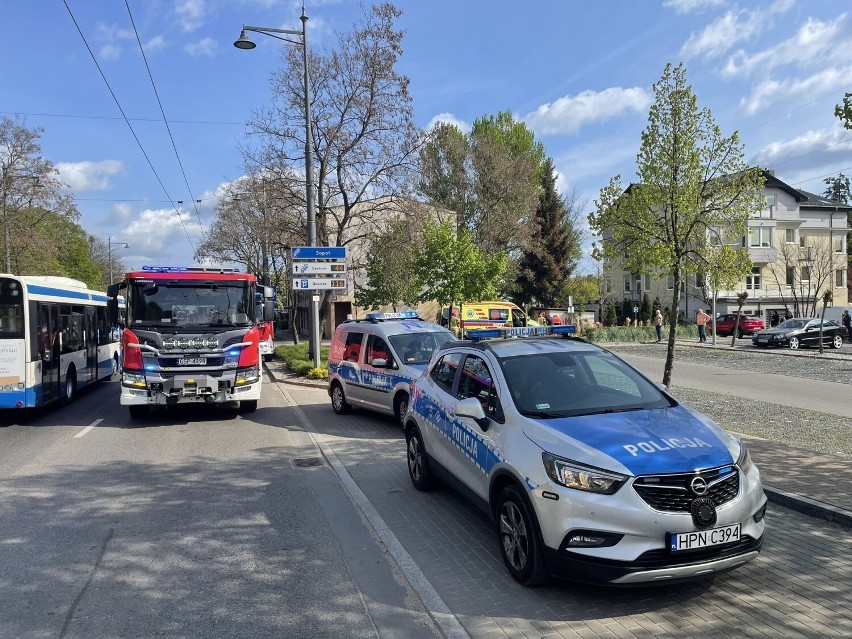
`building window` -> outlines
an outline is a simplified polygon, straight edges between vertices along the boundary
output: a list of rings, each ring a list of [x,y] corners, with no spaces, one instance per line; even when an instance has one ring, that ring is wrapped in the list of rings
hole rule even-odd
[[[722,241],[721,228],[717,226],[712,226],[708,228],[709,238],[709,246],[722,246]]]
[[[700,274],[696,274],[695,277],[695,287],[698,288],[702,288],[704,285],[704,277]]]
[[[631,290],[631,276],[625,273],[624,278],[624,291],[629,293]]]
[[[772,218],[772,210],[776,203],[776,195],[766,195],[765,198],[766,205],[765,208],[759,211],[753,212],[751,217],[756,218]]]
[[[752,290],[761,289],[761,271],[760,267],[754,267],[751,274],[746,276],[746,289]]]
[[[668,275],[670,276],[667,276],[666,284],[667,290],[673,290],[674,288],[674,279],[673,275]]]
[[[604,281],[605,289],[605,294],[607,295],[611,294],[612,290],[611,291],[612,285],[611,280],[607,277]]]
[[[785,283],[787,287],[788,286],[793,287],[795,280],[795,267],[787,266],[786,271],[786,279]]]
[[[645,274],[647,275],[644,275],[644,289],[645,291],[649,291],[651,287],[651,277],[649,274]]]
[[[844,236],[836,233],[833,237],[833,247],[835,253],[845,253],[844,244]]]
[[[750,229],[750,247],[771,247],[771,229],[767,227],[754,227]]]
[[[806,240],[807,239],[805,235],[800,235],[799,239],[799,243],[800,247],[807,247]]]
[[[835,287],[840,288],[846,288],[846,271],[843,269],[839,269],[835,271]]]
[[[810,280],[810,267],[808,266],[802,266],[801,269],[801,276],[800,280],[803,282],[809,282]]]
[[[789,228],[785,230],[785,242],[788,244],[795,244],[795,229]]]

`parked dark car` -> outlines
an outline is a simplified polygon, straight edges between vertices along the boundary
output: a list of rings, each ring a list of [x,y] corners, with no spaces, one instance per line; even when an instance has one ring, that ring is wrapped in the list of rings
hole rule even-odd
[[[764,329],[764,322],[759,317],[751,315],[741,315],[739,319],[739,329],[737,333],[737,337],[753,334]],[[728,336],[732,334],[737,321],[737,314],[723,314],[716,317],[716,332],[717,336]]]
[[[822,325],[822,336],[823,345],[835,349],[840,349],[846,336],[846,329],[835,321],[816,318],[793,318],[780,323],[776,327],[758,332],[752,338],[753,344],[760,347],[783,346],[795,349],[802,347],[819,346],[820,326]]]

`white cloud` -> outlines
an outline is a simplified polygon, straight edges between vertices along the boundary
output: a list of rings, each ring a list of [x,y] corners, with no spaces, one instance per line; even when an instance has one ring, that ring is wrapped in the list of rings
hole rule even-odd
[[[191,32],[196,30],[202,26],[207,13],[207,9],[205,0],[175,0],[174,11],[184,32]]]
[[[157,51],[166,48],[166,42],[165,37],[161,35],[157,35],[152,38],[146,43],[144,45],[144,49],[146,53]]]
[[[133,31],[129,29],[123,29],[114,24],[98,23],[96,27],[95,39],[103,43],[100,47],[99,51],[101,59],[108,60],[114,60],[119,58],[123,50],[121,42],[135,40],[135,36]]]
[[[553,102],[539,106],[537,110],[528,114],[523,120],[535,131],[544,134],[555,134],[576,133],[583,125],[613,118],[627,111],[641,112],[646,110],[652,101],[651,95],[646,89],[639,87],[628,88],[612,87],[599,92],[588,90],[573,96],[565,96]]]
[[[755,156],[751,163],[769,168],[784,167],[780,172],[795,173],[833,166],[852,152],[852,137],[839,123],[831,128],[816,130],[810,130],[789,140],[773,142],[763,147]]]
[[[214,57],[218,47],[217,41],[210,37],[206,37],[196,42],[185,45],[184,50],[189,54],[193,56],[203,56]]]
[[[722,75],[727,78],[744,77],[757,73],[764,73],[781,66],[794,63],[801,64],[817,60],[823,64],[827,59],[838,58],[847,63],[851,56],[847,45],[852,27],[852,22],[844,12],[835,20],[826,22],[810,17],[794,36],[772,47],[750,56],[741,49],[728,58],[722,70]]]
[[[663,7],[672,9],[677,13],[692,13],[701,12],[705,10],[725,5],[725,0],[664,0]]]
[[[692,33],[681,49],[680,56],[683,60],[701,56],[711,58],[721,56],[738,42],[751,40],[772,25],[771,17],[775,14],[784,13],[792,7],[796,0],[778,0],[767,8],[759,7],[753,11],[738,9],[731,10],[709,24],[698,34]]]
[[[132,248],[146,257],[169,257],[175,255],[177,245],[187,245],[181,252],[185,252],[189,249],[187,242],[187,233],[196,245],[201,234],[201,229],[196,216],[185,212],[181,216],[172,208],[167,209],[147,209],[139,213],[136,219],[127,224],[123,232],[126,237],[133,239]]]
[[[452,113],[444,113],[436,114],[429,122],[426,127],[426,131],[430,131],[439,123],[444,123],[453,125],[457,127],[465,133],[469,133],[471,130],[471,125],[468,123],[455,117]]]
[[[90,161],[57,163],[56,167],[62,180],[72,191],[104,191],[110,188],[110,178],[117,175],[126,173],[122,161],[114,160],[105,160],[97,162]]]
[[[802,79],[776,80],[766,80],[755,85],[749,95],[741,99],[740,104],[748,115],[752,115],[777,102],[789,103],[794,97],[819,95],[835,90],[840,92],[848,86],[849,77],[852,72],[852,65],[844,67],[837,67],[825,69],[811,76]]]

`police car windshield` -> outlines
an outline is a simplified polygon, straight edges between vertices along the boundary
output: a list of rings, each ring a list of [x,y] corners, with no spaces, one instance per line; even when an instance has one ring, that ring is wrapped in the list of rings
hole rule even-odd
[[[432,331],[430,332],[422,332],[392,335],[388,337],[394,350],[402,360],[402,364],[409,365],[428,364],[433,352],[445,343],[454,339],[453,335],[446,331]]]
[[[565,352],[555,351],[502,358],[500,362],[515,405],[521,414],[538,418],[562,417],[667,407],[675,405],[654,385],[613,355],[602,352]]]

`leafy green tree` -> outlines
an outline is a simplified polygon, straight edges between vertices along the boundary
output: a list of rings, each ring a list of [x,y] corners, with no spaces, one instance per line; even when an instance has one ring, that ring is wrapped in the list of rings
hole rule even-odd
[[[39,211],[39,221],[19,243],[16,257],[17,273],[23,275],[54,275],[68,277],[83,281],[92,289],[103,290],[103,270],[90,254],[89,235],[81,226],[66,216],[48,211]]]
[[[427,219],[424,225],[422,249],[415,262],[418,282],[422,289],[420,301],[437,301],[441,307],[452,306],[465,302],[492,298],[496,296],[497,286],[505,271],[508,257],[502,253],[487,254],[474,244],[469,234],[465,230],[457,235],[452,223],[447,221],[439,224]]]
[[[745,257],[716,264],[710,262],[719,255],[713,248],[724,236],[737,237],[745,234],[748,214],[765,206],[762,201],[763,173],[759,168],[749,168],[744,158],[744,148],[736,131],[729,137],[723,136],[709,109],[699,109],[696,96],[686,81],[686,67],[668,64],[661,78],[654,86],[655,99],[650,109],[648,126],[642,133],[642,142],[637,158],[638,183],[623,190],[620,176],[615,176],[601,192],[596,204],[597,210],[589,216],[590,227],[605,238],[596,252],[596,257],[612,262],[621,262],[627,270],[634,272],[652,272],[658,277],[671,275],[674,281],[671,307],[675,312],[679,309],[681,284],[687,271],[705,273],[712,267],[718,278],[743,277],[750,267],[746,249],[731,249]],[[672,323],[669,332],[663,383],[670,385],[674,360],[676,328]]]
[[[662,307],[661,302],[659,296],[655,296],[653,303],[652,314],[655,314],[658,309],[662,311]]]
[[[852,93],[846,93],[844,96],[843,103],[836,105],[834,114],[843,122],[844,127],[847,129],[852,129]]]
[[[575,309],[579,312],[588,304],[600,299],[600,280],[596,275],[585,275],[573,276],[566,279],[561,299],[566,300],[571,296]]]
[[[625,320],[629,317],[632,321],[634,315],[633,310],[634,302],[626,298],[622,301],[622,316]]]
[[[466,134],[452,124],[439,124],[429,134],[429,139],[420,151],[420,176],[417,189],[429,202],[457,212],[457,231],[466,230],[478,247],[491,252],[514,252],[524,247],[529,234],[529,224],[537,204],[542,177],[546,172],[544,147],[524,123],[517,122],[509,111],[492,116],[484,116],[474,121],[471,132]]]
[[[841,172],[838,175],[824,178],[823,182],[827,185],[823,194],[826,198],[847,204],[852,200],[852,195],[850,195],[850,178]]]
[[[604,325],[609,326],[614,326],[618,324],[618,317],[614,301],[610,301],[606,308],[606,312],[605,316],[603,320]]]
[[[360,286],[356,283],[355,291],[356,305],[367,309],[374,310],[382,306],[391,306],[395,312],[401,303],[412,308],[417,304],[422,288],[417,279],[416,266],[416,253],[410,249],[416,245],[415,239],[416,231],[410,221],[400,217],[389,222],[384,232],[371,240],[368,252],[368,260],[366,268],[366,285]]]
[[[578,249],[578,245],[573,242],[575,238],[566,222],[565,202],[559,197],[555,181],[555,169],[551,159],[546,159],[545,170],[539,202],[532,223],[531,237],[519,261],[516,280],[519,300],[524,304],[535,302],[544,307],[558,307],[564,305],[563,290],[568,277],[568,268]]]

